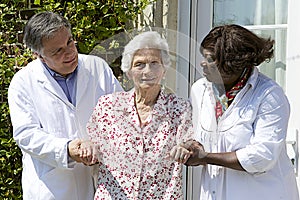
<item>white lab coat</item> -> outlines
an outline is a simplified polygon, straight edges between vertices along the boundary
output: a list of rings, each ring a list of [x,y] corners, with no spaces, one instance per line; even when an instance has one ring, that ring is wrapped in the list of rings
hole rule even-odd
[[[23,199],[55,200],[86,200],[93,199],[94,193],[94,186],[91,172],[91,168],[79,163],[71,162],[67,155],[67,142],[75,138],[81,138],[85,137],[85,127],[88,120],[99,97],[102,95],[122,90],[121,86],[114,76],[108,65],[100,57],[79,54],[77,81],[76,106],[73,106],[68,100],[60,86],[45,68],[39,58],[35,60],[15,74],[11,82],[8,92],[8,97],[12,123],[13,127],[13,135],[16,142],[22,151],[23,155],[23,168],[22,177]]]
[[[200,183],[200,200],[298,200],[299,198],[295,175],[291,162],[287,155],[285,141],[290,110],[288,101],[282,89],[273,81],[269,78],[258,72],[257,68],[255,68],[245,87],[239,92],[230,106],[223,114],[218,123],[216,122],[215,111],[215,99],[212,93],[211,83],[207,82],[206,79],[202,79],[193,84],[191,91],[191,95],[193,110],[193,123],[197,136],[197,140],[201,142],[207,152],[236,152],[239,162],[246,171],[240,171],[214,165],[209,165],[204,166],[201,173]]]

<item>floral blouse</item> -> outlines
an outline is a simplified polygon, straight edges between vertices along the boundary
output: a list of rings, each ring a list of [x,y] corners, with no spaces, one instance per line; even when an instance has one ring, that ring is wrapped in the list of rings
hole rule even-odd
[[[134,91],[128,92],[121,92],[100,97],[89,122],[87,126],[88,133],[91,140],[97,147],[99,151],[100,157],[98,184],[94,199],[161,199],[165,200],[170,199],[183,199],[182,182],[182,165],[174,161],[171,161],[166,158],[171,149],[176,145],[191,138],[193,134],[191,116],[191,106],[189,102],[178,97],[173,94],[166,94],[161,92],[153,109],[152,113],[147,120],[146,126],[141,127],[136,108],[134,104]]]

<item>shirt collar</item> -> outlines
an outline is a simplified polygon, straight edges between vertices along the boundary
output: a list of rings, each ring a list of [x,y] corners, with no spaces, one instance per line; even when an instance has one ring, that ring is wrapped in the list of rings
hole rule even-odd
[[[47,64],[43,62],[44,67],[45,67],[52,77],[56,79],[58,78],[63,79],[61,78],[66,79],[68,79],[74,76],[76,75],[74,74],[76,74],[78,70],[78,65],[73,72],[67,75],[67,77],[65,77],[56,72],[50,68],[49,68]]]
[[[256,67],[254,67],[250,76],[246,84],[248,84],[253,88],[257,80],[258,76],[258,68]]]

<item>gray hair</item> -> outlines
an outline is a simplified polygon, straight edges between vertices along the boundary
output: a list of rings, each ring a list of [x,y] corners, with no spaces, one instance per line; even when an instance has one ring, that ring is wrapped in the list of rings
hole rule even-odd
[[[65,27],[71,31],[71,26],[67,19],[60,15],[52,12],[48,12],[43,12],[35,14],[34,16],[30,18],[26,25],[24,29],[24,36],[23,41],[26,46],[26,47],[30,48],[33,52],[42,53],[43,47],[42,39],[48,39],[52,37],[54,33],[63,27]]]
[[[161,56],[162,62],[164,67],[167,68],[171,65],[171,62],[169,52],[169,47],[167,41],[163,38],[162,38],[158,32],[152,31],[147,31],[149,32],[144,32],[136,36],[125,46],[124,51],[122,55],[122,61],[121,68],[123,72],[128,72],[131,68],[132,61],[135,54],[137,50],[144,49],[149,49],[149,48],[153,49],[157,49],[161,51]]]

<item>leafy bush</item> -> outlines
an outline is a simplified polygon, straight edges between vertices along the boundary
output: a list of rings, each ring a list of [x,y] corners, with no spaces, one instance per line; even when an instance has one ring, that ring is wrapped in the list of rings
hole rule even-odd
[[[147,0],[134,1],[130,0],[68,0],[64,1],[60,0],[2,0],[0,4],[0,90],[1,94],[0,143],[0,168],[1,172],[0,181],[0,199],[22,199],[21,184],[21,172],[22,168],[21,157],[21,152],[12,138],[12,128],[9,116],[9,112],[7,100],[7,90],[10,82],[15,72],[33,59],[31,52],[23,47],[22,42],[22,31],[27,19],[31,17],[34,13],[45,10],[48,10],[60,13],[70,20],[72,27],[72,31],[80,53],[88,53],[94,49],[94,52],[102,52],[120,46],[113,43],[101,43],[101,42],[121,32],[124,32],[125,28],[130,29],[134,20],[151,1]],[[100,43],[102,46],[95,47]],[[116,67],[119,67],[117,62]]]

